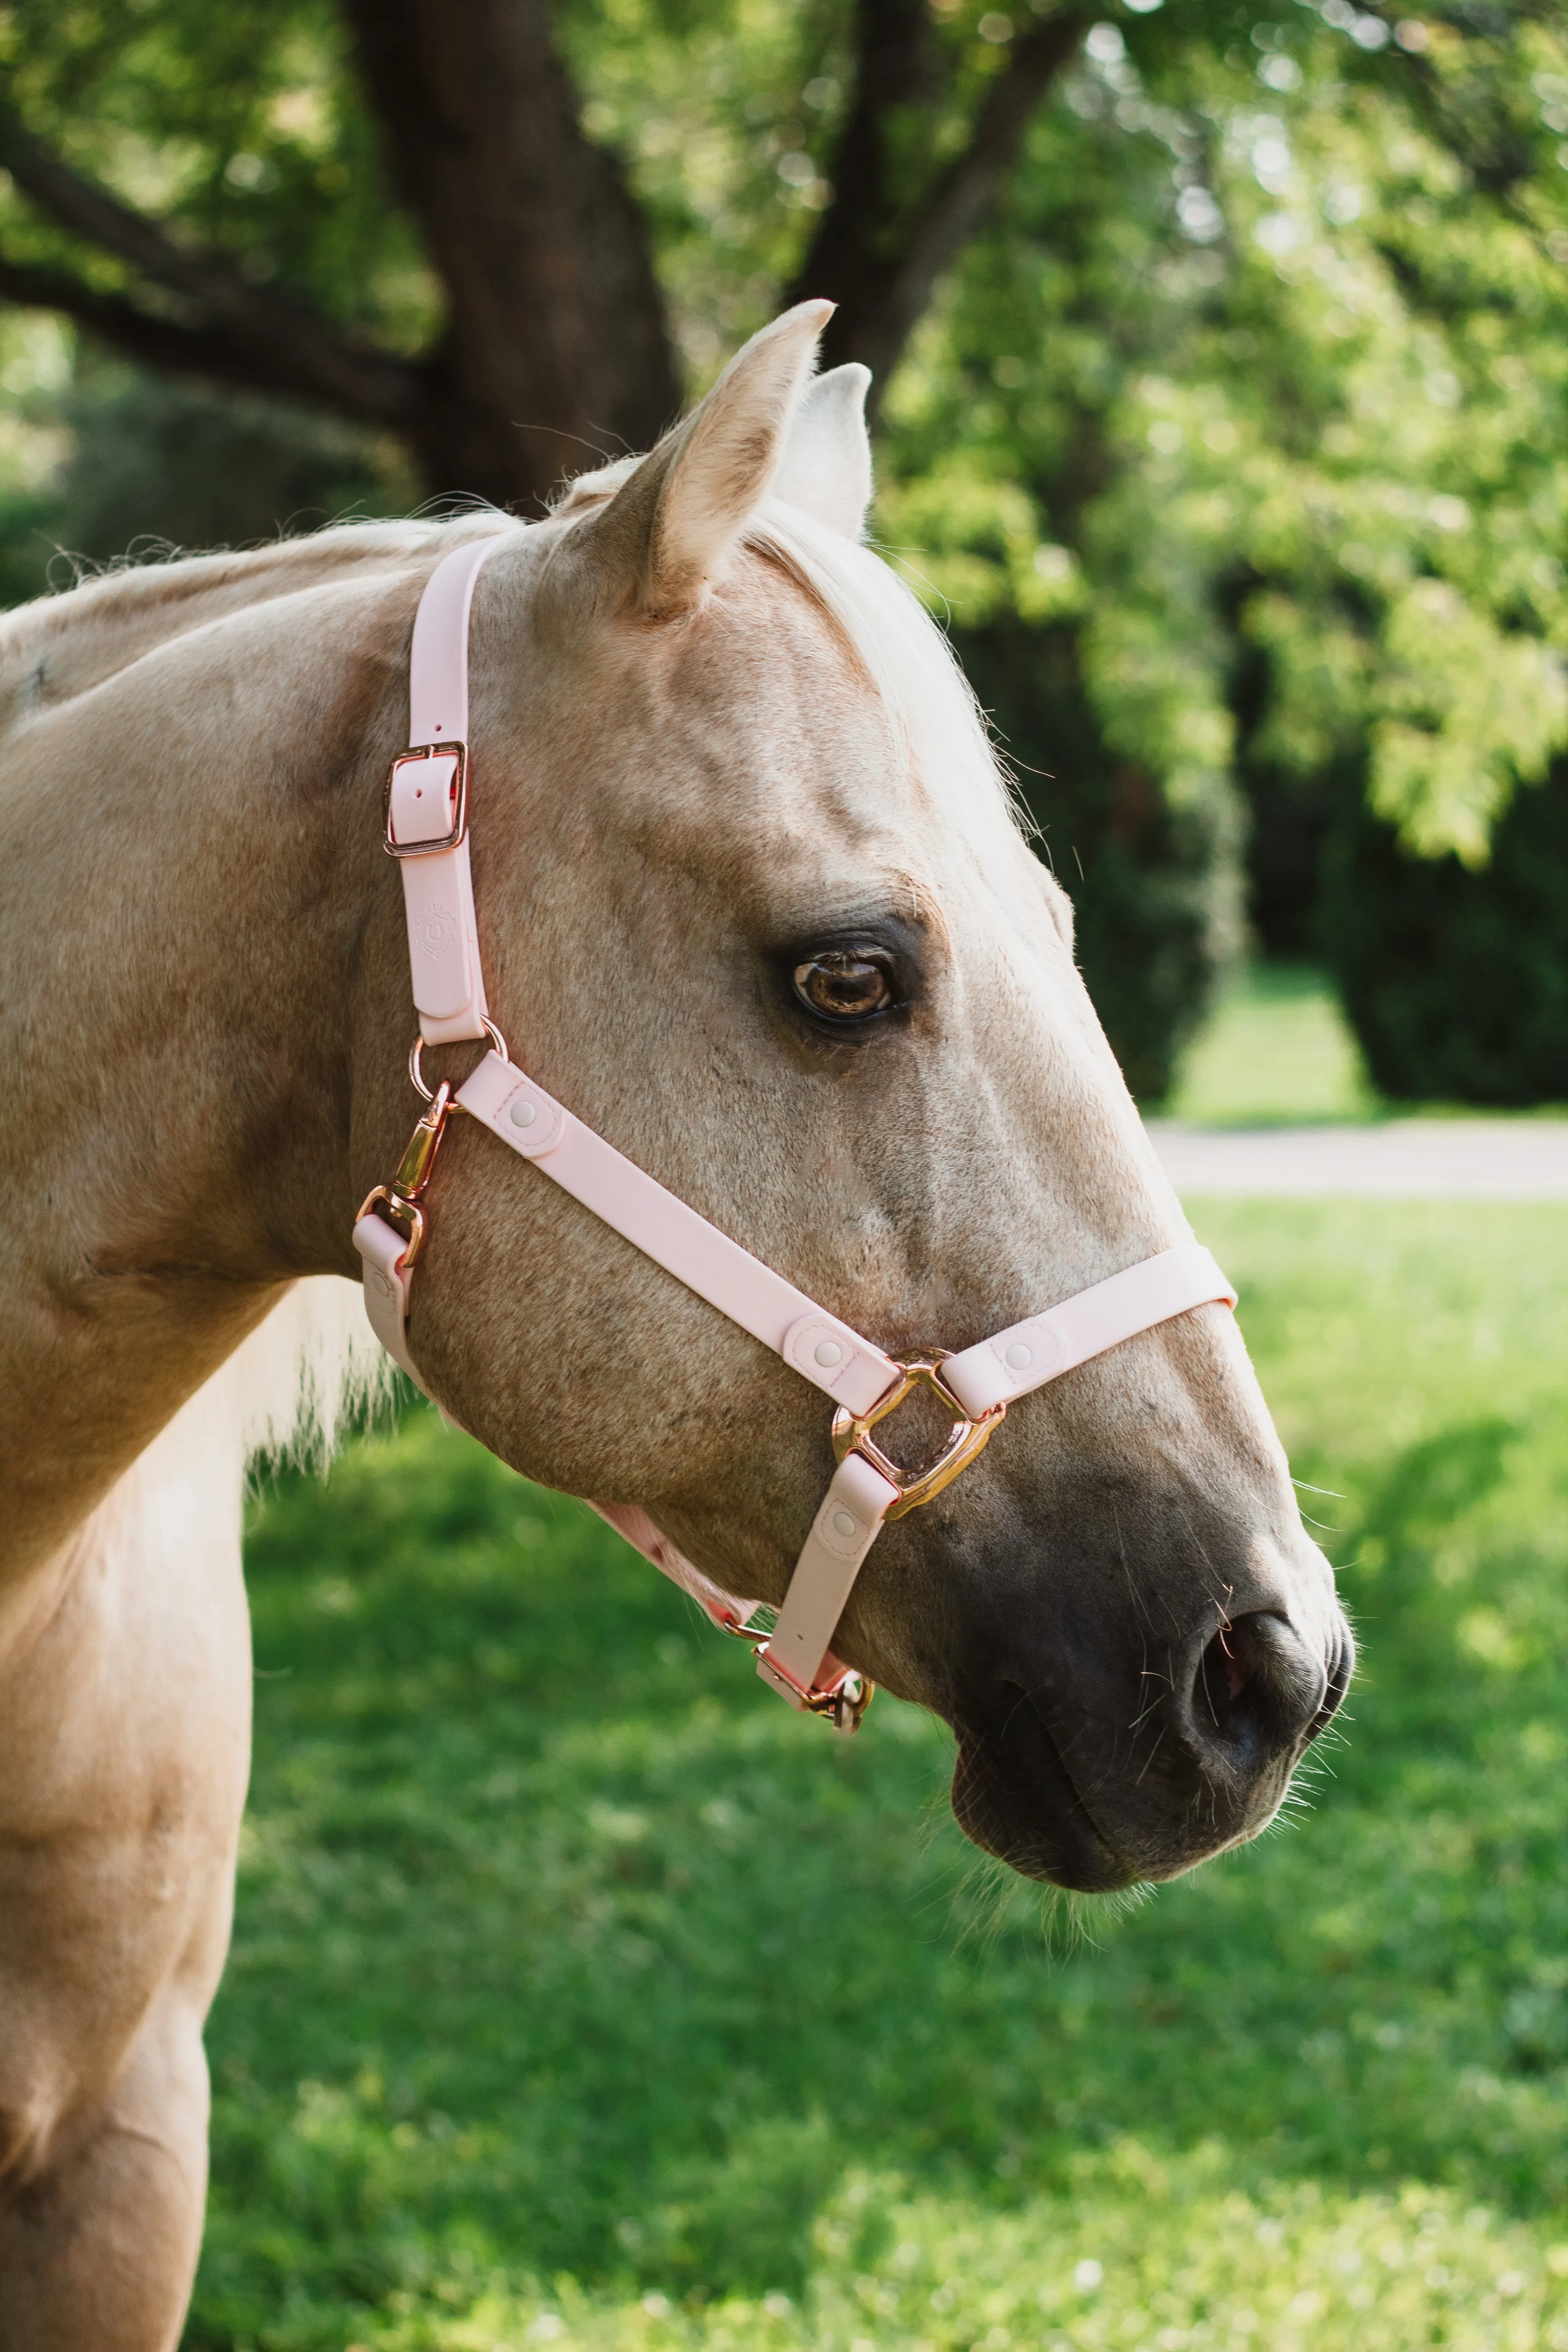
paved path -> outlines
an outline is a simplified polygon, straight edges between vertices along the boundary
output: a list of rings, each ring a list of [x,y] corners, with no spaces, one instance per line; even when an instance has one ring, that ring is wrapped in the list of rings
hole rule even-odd
[[[1471,1199],[1497,1201],[1568,1201],[1568,1119],[1424,1119],[1412,1118],[1372,1126],[1220,1130],[1153,1118],[1147,1124],[1164,1166],[1181,1193]]]

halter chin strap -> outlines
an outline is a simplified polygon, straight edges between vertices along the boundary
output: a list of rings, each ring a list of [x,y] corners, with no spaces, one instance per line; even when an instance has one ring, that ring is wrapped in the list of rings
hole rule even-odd
[[[427,1234],[423,1199],[449,1112],[460,1108],[709,1304],[746,1330],[836,1403],[832,1437],[837,1464],[771,1633],[753,1623],[760,1604],[737,1599],[701,1574],[635,1506],[595,1505],[603,1517],[700,1604],[716,1625],[755,1641],[759,1674],[795,1706],[827,1715],[842,1731],[856,1729],[872,1686],[832,1654],[831,1643],[858,1570],[884,1524],[940,1493],[982,1450],[1014,1401],[1125,1339],[1204,1304],[1236,1305],[1236,1295],[1208,1251],[1192,1243],[1159,1254],[958,1354],[903,1363],[825,1310],[648,1176],[513,1065],[487,1010],[468,857],[468,644],[471,601],[479,568],[513,533],[507,530],[462,546],[441,560],[426,584],[416,620],[410,658],[411,749],[394,762],[386,792],[385,847],[401,864],[418,1034],[410,1071],[428,1104],[393,1180],[369,1195],[353,1227],[369,1318],[384,1347],[421,1388],[407,1333],[412,1275]],[[889,1460],[871,1433],[918,1384],[934,1393],[954,1420],[948,1444],[935,1461],[910,1474]],[[457,1093],[423,1085],[420,1045],[489,1037],[491,1046]]]

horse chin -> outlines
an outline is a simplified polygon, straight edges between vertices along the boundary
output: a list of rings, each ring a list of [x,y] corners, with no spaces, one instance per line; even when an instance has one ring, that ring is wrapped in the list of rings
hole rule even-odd
[[[1247,1737],[1226,1746],[1211,1738],[1200,1759],[1163,1735],[1138,1769],[1095,1762],[1094,1737],[1080,1719],[1065,1737],[1053,1730],[1045,1695],[1003,1678],[953,1718],[958,1745],[952,1801],[959,1824],[973,1842],[1024,1875],[1076,1892],[1099,1893],[1173,1878],[1218,1853],[1255,1837],[1276,1817],[1303,1754],[1337,1709],[1353,1670],[1354,1643],[1342,1621],[1310,1707],[1297,1688],[1288,1717],[1254,1745],[1268,1727],[1268,1695],[1254,1693],[1255,1716],[1239,1721]],[[1249,1640],[1254,1653],[1267,1660],[1268,1649],[1255,1623]],[[1066,1759],[1084,1759],[1076,1778]],[[1241,1629],[1232,1627],[1229,1640],[1239,1648]],[[1249,1679],[1261,1689],[1262,1670]]]
[[[1098,1827],[1075,1786],[1053,1738],[1023,1689],[1017,1688],[1000,1733],[978,1737],[957,1726],[959,1746],[951,1796],[955,1817],[968,1839],[1025,1876],[1074,1892],[1108,1894],[1150,1874],[1121,1855]]]

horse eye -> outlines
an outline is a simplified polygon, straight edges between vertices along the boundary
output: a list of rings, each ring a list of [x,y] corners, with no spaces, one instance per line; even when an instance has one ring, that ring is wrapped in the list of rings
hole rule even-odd
[[[837,1021],[861,1021],[889,1008],[895,1001],[891,978],[882,964],[854,951],[834,950],[824,952],[796,966],[793,974],[794,990],[802,1003],[816,1014]]]

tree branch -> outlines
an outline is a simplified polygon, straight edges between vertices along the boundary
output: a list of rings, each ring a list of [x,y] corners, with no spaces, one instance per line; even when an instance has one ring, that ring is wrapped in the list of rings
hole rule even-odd
[[[857,0],[854,100],[829,168],[836,200],[821,222],[798,282],[804,285],[808,276],[826,293],[823,269],[830,264],[829,247],[841,238],[846,222],[859,241],[874,240],[889,227],[889,197],[887,134],[891,113],[919,96],[930,62],[930,16],[923,0]]]
[[[417,398],[417,370],[343,336],[305,306],[250,284],[224,257],[178,245],[165,229],[76,172],[32,135],[8,110],[0,109],[0,162],[27,195],[68,231],[121,260],[177,299],[184,317],[166,320],[149,315],[131,301],[97,293],[67,273],[5,265],[8,278],[59,289],[58,301],[40,292],[13,297],[58,308],[138,355],[153,358],[154,343],[189,355],[158,359],[155,363],[188,367],[260,390],[283,391],[319,402],[362,420],[395,424],[405,422]]]
[[[900,206],[888,183],[886,125],[892,104],[878,77],[877,58],[894,46],[891,19],[900,17],[909,80],[914,79],[917,31],[907,20],[922,14],[910,0],[861,0],[857,96],[836,165],[834,202],[825,215],[786,299],[825,296],[840,305],[824,340],[826,365],[857,359],[870,366],[880,391],[942,276],[974,234],[1022,143],[1030,117],[1047,87],[1077,49],[1086,20],[1070,15],[1036,26],[1016,40],[1005,69],[994,80],[974,118],[967,144],[913,204]]]

